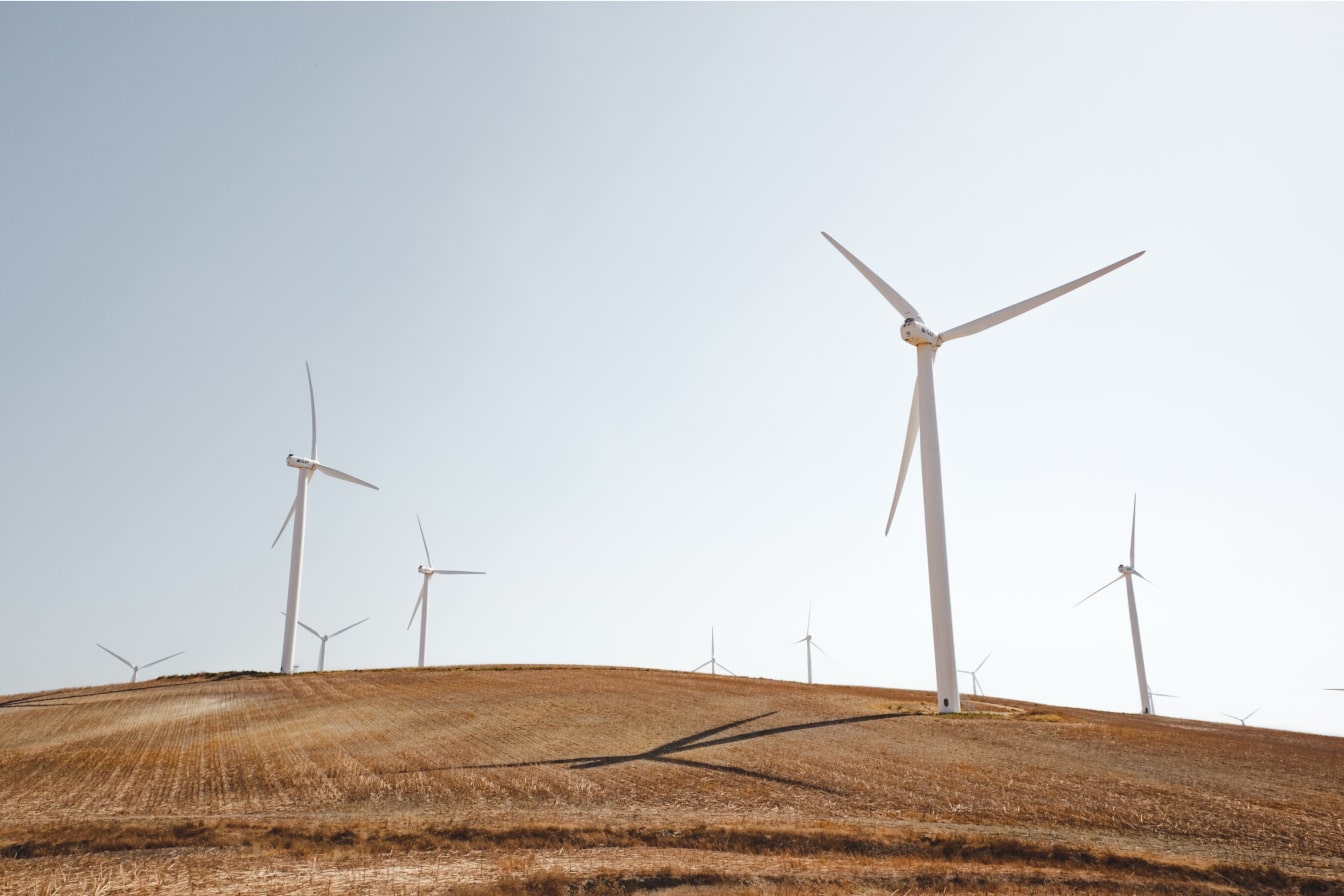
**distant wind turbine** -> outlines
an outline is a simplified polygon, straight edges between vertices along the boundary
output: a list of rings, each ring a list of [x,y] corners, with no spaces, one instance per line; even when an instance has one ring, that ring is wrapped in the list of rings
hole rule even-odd
[[[432,576],[437,574],[450,575],[482,575],[487,573],[468,571],[434,569],[430,557],[427,542],[419,516],[416,516],[426,555],[426,564],[417,568],[424,577],[424,581],[408,624],[407,629],[413,624],[417,611],[421,619],[418,667],[425,667],[426,638],[427,634],[427,611],[429,582]]]
[[[1143,714],[1152,714],[1151,693],[1147,683],[1132,577],[1136,576],[1151,583],[1134,568],[1135,560],[1135,541],[1137,496],[1135,496],[1132,514],[1129,565],[1121,564],[1117,567],[1120,575],[1078,602],[1075,608],[1122,579],[1126,582],[1128,605],[1139,690]]]
[[[98,644],[96,645],[132,669],[132,676],[129,682],[134,683],[137,681],[138,672],[142,669],[147,668],[175,657],[184,653],[184,650],[142,665],[136,665],[103,645]]]
[[[816,643],[810,633],[810,627],[811,605],[809,605],[807,627],[805,637],[793,643],[794,645],[802,643],[806,645],[807,669],[807,681],[810,685],[813,683],[811,650],[815,646],[818,651],[829,658],[830,657],[819,644]]]
[[[314,395],[310,368],[305,361],[308,378],[312,427],[311,457],[301,457],[289,454],[285,463],[298,470],[297,495],[273,543],[273,548],[293,517],[294,523],[288,595],[282,654],[281,673],[293,672],[293,656],[298,614],[304,543],[305,518],[308,484],[314,472],[319,470],[327,475],[375,490],[377,486],[317,462],[317,439]]]
[[[1244,716],[1238,716],[1225,713],[1220,713],[1226,717],[1234,719],[1240,722],[1241,726],[1246,727],[1247,725],[1247,720],[1258,712],[1260,708],[1258,708]]]
[[[369,620],[367,617],[357,622],[330,634],[323,635],[311,627],[299,621],[297,624],[320,639],[321,644],[319,654],[318,672],[324,671],[325,652],[328,640],[353,628]]]
[[[716,656],[715,639],[714,630],[712,626],[711,631],[711,659],[696,667],[692,672],[698,672],[707,666],[711,668],[711,674],[717,674],[717,670],[721,669],[730,675],[736,676],[736,673],[734,673],[725,666],[717,661]]]
[[[984,696],[978,678],[978,672],[985,664],[992,654],[991,652],[972,670],[957,670],[962,674],[967,674],[971,676],[973,691],[973,696]]]
[[[887,524],[888,533],[904,482],[916,436],[920,436],[926,544],[928,561],[939,713],[959,713],[960,707],[954,644],[933,369],[935,353],[944,343],[985,330],[1011,319],[1082,286],[1140,257],[1143,251],[1066,284],[938,334],[925,325],[917,310],[900,294],[825,232],[821,234],[876,288],[903,317],[902,338],[917,349],[918,370],[901,465]]]

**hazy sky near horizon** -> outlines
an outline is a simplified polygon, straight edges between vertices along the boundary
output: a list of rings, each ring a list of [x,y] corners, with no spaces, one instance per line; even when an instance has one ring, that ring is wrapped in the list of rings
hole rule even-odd
[[[1337,4],[752,4],[0,4],[0,416],[8,484],[0,506],[0,695],[117,681],[130,676],[97,642],[139,663],[184,650],[146,675],[279,667],[289,539],[270,547],[295,491],[285,455],[309,450],[307,360],[316,390],[320,460],[381,486],[377,493],[318,475],[311,484],[301,620],[324,632],[371,619],[328,643],[327,669],[413,665],[419,641],[407,624],[421,581],[420,513],[436,565],[489,573],[431,583],[429,663],[571,663],[690,669],[708,659],[712,625],[719,659],[737,674],[802,679],[809,604],[817,681],[931,689],[935,683],[917,461],[890,536],[883,536],[916,369],[897,314],[819,235],[828,230],[944,330],[1146,249],[1144,258],[1041,309],[940,350],[937,383],[958,668],[974,668],[991,695],[1118,711],[1139,709],[1123,586],[1073,608],[1125,559],[1135,493],[1139,611],[1149,679],[1163,714],[1221,721],[1259,709],[1251,723],[1344,736],[1344,630],[1338,560],[1343,533],[1340,261],[1344,200],[1344,7]],[[298,663],[316,668],[318,640],[300,631]]]

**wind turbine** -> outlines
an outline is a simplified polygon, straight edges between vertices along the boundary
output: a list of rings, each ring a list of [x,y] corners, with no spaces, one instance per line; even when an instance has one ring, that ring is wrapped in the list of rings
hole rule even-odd
[[[813,684],[811,651],[814,646],[824,655],[830,657],[814,640],[810,634],[810,627],[811,605],[809,605],[808,619],[805,637],[793,643],[794,645],[802,643],[806,643],[807,665],[807,683]]]
[[[1129,565],[1121,564],[1117,567],[1120,575],[1078,602],[1075,608],[1122,579],[1126,582],[1128,605],[1139,690],[1143,714],[1152,714],[1151,692],[1147,684],[1132,577],[1136,576],[1150,582],[1135,569],[1135,541],[1137,496],[1135,495],[1132,514]]]
[[[1245,716],[1237,716],[1225,713],[1221,713],[1222,715],[1236,720],[1240,722],[1241,726],[1246,727],[1246,723],[1249,718],[1259,711],[1259,708],[1258,708]]]
[[[711,659],[691,670],[694,674],[707,666],[710,667],[712,675],[717,674],[717,670],[721,669],[730,675],[737,676],[723,664],[717,662],[714,634],[714,630],[712,626],[711,631]]]
[[[962,674],[967,674],[971,676],[973,688],[973,696],[983,696],[983,691],[978,680],[978,671],[984,666],[988,659],[992,655],[992,651],[972,670],[957,670]]]
[[[368,620],[368,616],[360,621],[327,635],[323,635],[311,627],[299,621],[298,625],[302,627],[320,639],[321,643],[319,654],[318,672],[324,671],[324,666],[325,652],[328,640],[357,626]]]
[[[146,664],[140,665],[135,665],[120,655],[100,644],[96,645],[132,669],[132,675],[130,682],[135,683],[137,679],[138,671],[143,668],[147,668],[175,657],[186,651],[181,651]]]
[[[825,232],[821,233],[876,288],[903,317],[902,338],[917,349],[918,371],[898,480],[887,523],[888,534],[904,482],[916,436],[920,436],[926,542],[934,639],[939,713],[960,712],[953,632],[933,370],[934,354],[945,342],[978,333],[1011,319],[1082,286],[1140,257],[1143,251],[1073,281],[938,334],[926,326],[916,309],[900,294]]]
[[[417,520],[426,554],[426,564],[417,568],[424,577],[424,581],[408,624],[407,629],[413,624],[417,611],[421,619],[419,654],[419,667],[425,667],[425,659],[427,624],[427,606],[429,581],[434,574],[455,575],[477,575],[486,573],[467,571],[434,569],[420,519],[417,514]]]
[[[327,475],[375,490],[377,486],[318,462],[314,395],[310,368],[305,361],[308,378],[312,427],[311,457],[301,457],[291,454],[287,456],[286,464],[298,470],[297,495],[272,545],[274,547],[293,517],[294,522],[290,572],[281,666],[281,673],[293,672],[293,656],[297,622],[304,542],[306,508],[308,484],[314,472],[319,470]]]
[[[1169,698],[1178,698],[1180,695],[1173,695],[1160,692],[1155,692],[1150,689],[1148,691],[1149,699],[1148,704],[1154,715],[1156,715],[1155,708],[1155,702],[1152,698],[1156,696],[1161,696]]]

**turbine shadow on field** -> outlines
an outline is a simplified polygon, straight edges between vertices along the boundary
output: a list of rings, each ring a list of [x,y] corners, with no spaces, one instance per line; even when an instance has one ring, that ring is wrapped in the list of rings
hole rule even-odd
[[[542,766],[564,766],[572,770],[588,770],[639,761],[661,762],[709,771],[718,771],[765,781],[829,793],[835,793],[830,789],[806,782],[731,765],[702,761],[675,756],[688,751],[731,744],[794,732],[913,716],[918,713],[904,712],[885,713],[800,723],[719,736],[734,729],[773,716],[774,711],[718,726],[660,745],[642,753],[617,755],[586,756],[524,762],[476,765],[461,767],[468,769],[500,769]]]

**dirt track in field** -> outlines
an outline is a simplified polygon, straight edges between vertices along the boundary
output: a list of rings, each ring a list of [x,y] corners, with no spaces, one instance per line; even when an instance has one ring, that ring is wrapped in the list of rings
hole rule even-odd
[[[1344,892],[1344,742],[1338,738],[978,699],[975,715],[937,716],[928,693],[839,687],[630,669],[520,667],[383,670],[286,676],[224,675],[0,698],[0,893],[207,893],[1056,892]]]

